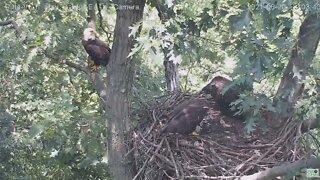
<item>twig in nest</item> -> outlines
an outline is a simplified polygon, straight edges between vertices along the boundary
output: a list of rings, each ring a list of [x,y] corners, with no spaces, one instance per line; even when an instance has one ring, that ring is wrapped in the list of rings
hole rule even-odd
[[[133,179],[134,180],[136,180],[144,169],[145,169],[147,164],[150,162],[152,162],[154,158],[156,153],[158,153],[158,152],[162,146],[163,142],[163,138],[155,152],[154,153],[154,154],[150,159],[146,160],[142,167],[139,171],[135,176]]]
[[[215,177],[209,176],[204,175],[206,176],[200,176],[190,175],[192,176],[187,176],[184,178],[197,179],[215,179],[222,180],[220,179],[226,180],[230,180],[228,179],[233,180],[239,178],[239,176],[219,176]]]
[[[143,141],[154,147],[158,147],[159,146],[155,144],[146,139],[140,132],[139,134]],[[140,143],[143,144],[143,143],[144,142]]]
[[[231,150],[225,150],[221,149],[220,151],[226,154],[234,155],[235,156],[239,156],[247,158],[253,157],[251,155],[243,154],[239,152],[229,151]]]
[[[133,179],[134,180],[138,178],[139,176],[144,170],[146,167],[148,163],[149,165],[149,162],[151,158],[150,158],[146,160],[143,165],[140,169],[138,173],[137,173]],[[148,150],[148,153],[151,149],[151,146]]]
[[[173,168],[174,168],[174,164],[170,161],[171,160],[166,157],[158,153],[154,153],[154,155],[160,159],[165,163]]]
[[[277,138],[268,141],[269,143],[255,145],[251,142],[244,146],[243,141],[239,143],[235,140],[231,142],[218,141],[214,138],[222,138],[222,136],[189,136],[179,135],[160,137],[158,131],[160,127],[159,124],[160,120],[167,120],[176,105],[195,96],[188,94],[178,93],[163,97],[151,108],[146,108],[147,113],[143,113],[144,118],[148,120],[145,126],[137,132],[139,138],[133,139],[137,144],[136,150],[138,154],[137,162],[139,169],[139,173],[136,179],[142,178],[143,175],[145,178],[158,177],[170,177],[176,179],[190,179],[194,178],[201,179],[218,179],[225,178],[233,179],[246,174],[251,170],[257,171],[265,169],[274,165],[280,159],[285,159],[292,158],[294,147],[294,139],[297,132],[297,124],[287,122],[280,131]],[[296,158],[301,158],[300,155],[302,151],[301,145],[294,149],[297,153]],[[159,149],[157,152],[153,152],[154,149]],[[261,140],[269,140],[262,137]],[[161,144],[165,141],[166,145]],[[159,148],[160,143],[162,147]]]
[[[203,139],[205,138],[198,136],[196,136],[194,137],[201,141],[205,142],[210,145],[214,146],[215,145],[219,147],[224,149],[228,149],[232,151],[233,149],[226,146],[220,144],[215,141],[214,141],[211,139]]]
[[[177,178],[180,179],[180,176],[179,171],[177,167],[177,165],[172,152],[169,144],[166,137],[164,137],[167,147],[171,157],[172,161],[174,165],[175,170]]]
[[[164,169],[163,172],[168,178],[169,178],[173,180],[174,178],[169,175]]]
[[[239,171],[243,168],[241,167],[244,167],[246,163],[250,162],[252,160],[258,156],[256,155],[255,155],[251,157],[244,162],[242,163],[235,167],[237,168],[234,168],[238,171]]]
[[[320,149],[320,143],[317,137],[316,138],[310,130],[308,133],[311,137],[313,141],[316,145],[316,149]]]
[[[130,154],[135,150],[135,147],[131,148],[124,156],[126,157]]]
[[[155,115],[155,109],[153,109],[152,112],[152,116],[154,121],[149,130],[146,134],[145,136],[147,137],[151,132],[154,128],[158,121]]]
[[[223,154],[224,156],[230,159],[227,160],[231,160],[232,159],[234,161],[238,161],[236,163],[242,162],[242,160],[232,155],[231,155],[224,153]]]
[[[267,160],[271,160],[282,148],[281,146],[279,147],[278,148],[271,156],[269,156]]]
[[[294,150],[293,157],[293,161],[297,160],[296,159],[299,143],[301,141],[298,141],[302,138],[301,137],[302,132],[301,134],[302,121],[297,128],[297,130],[294,142]]]
[[[231,145],[231,146],[243,149],[250,149],[261,148],[265,148],[273,146],[275,144],[261,144],[257,145],[248,145],[244,146],[238,145]]]
[[[289,136],[293,134],[296,125],[292,123],[288,122],[286,126],[282,129],[279,135],[279,138],[276,139],[273,146],[268,149],[267,151],[256,160],[255,163],[256,164],[260,163],[262,159],[263,159],[272,151],[276,148],[278,149],[281,142],[282,143],[283,143],[291,139]],[[252,167],[253,169],[253,165],[250,165],[244,172],[244,174],[248,172]],[[289,146],[287,147],[291,147],[293,146]],[[277,150],[276,151],[277,153]]]

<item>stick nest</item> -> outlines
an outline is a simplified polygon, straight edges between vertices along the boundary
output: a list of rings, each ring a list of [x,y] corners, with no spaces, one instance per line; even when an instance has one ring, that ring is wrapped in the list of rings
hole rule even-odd
[[[222,115],[217,107],[212,107],[203,121],[200,126],[199,135],[186,135],[174,134],[160,135],[160,131],[168,120],[170,112],[178,105],[198,95],[186,94],[175,94],[157,99],[157,103],[153,106],[145,109],[139,112],[140,124],[133,132],[132,140],[133,148],[129,151],[128,155],[134,155],[134,160],[137,173],[134,179],[235,179],[238,177],[255,173],[280,164],[280,162],[297,160],[303,158],[306,154],[300,142],[301,138],[301,132],[299,135],[299,125],[293,123],[289,120],[284,127],[276,132],[270,130],[265,132],[261,130],[256,130],[250,134],[245,134],[244,125],[243,121]]]

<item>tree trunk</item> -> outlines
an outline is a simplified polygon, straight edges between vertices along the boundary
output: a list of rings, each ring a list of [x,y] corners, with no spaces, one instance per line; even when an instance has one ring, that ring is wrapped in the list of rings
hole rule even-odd
[[[163,52],[164,54],[164,59],[165,75],[167,86],[167,91],[170,92],[176,92],[180,91],[180,85],[178,71],[178,65],[173,59],[177,56],[174,54],[173,47],[173,42],[167,42],[171,45],[168,47],[164,48]],[[162,23],[166,22],[167,21],[175,16],[175,14],[173,10],[173,6],[169,7],[168,6],[165,2],[164,0],[157,0],[156,3],[156,7],[158,11],[158,15]]]
[[[284,115],[288,116],[292,113],[294,105],[301,95],[304,89],[303,81],[305,78],[312,62],[319,42],[320,34],[320,16],[316,14],[312,14],[307,16],[301,25],[297,41],[291,52],[291,57],[282,77],[278,90],[275,97],[274,102],[276,106],[287,107],[287,109]],[[281,122],[280,118],[276,118]]]
[[[106,94],[107,98],[106,107],[106,116],[108,152],[108,159],[110,168],[114,179],[119,180],[131,180],[134,174],[131,156],[125,157],[126,152],[130,146],[126,140],[128,135],[129,135],[131,122],[129,117],[132,97],[132,92],[131,92],[136,61],[135,58],[127,58],[131,49],[134,44],[134,38],[128,36],[130,32],[129,27],[140,21],[143,16],[143,11],[145,2],[140,0],[133,0],[129,2],[125,0],[120,0],[115,2],[117,10],[116,26],[114,32],[114,39],[110,61],[107,67],[107,89]]]
[[[170,92],[179,92],[180,90],[180,85],[178,71],[178,66],[174,61],[170,60],[169,59],[167,56],[166,50],[164,51],[165,57],[164,63],[165,69],[165,75],[167,87],[167,91]]]
[[[319,42],[320,34],[320,25],[319,21],[320,19],[317,14],[313,14],[306,17],[301,25],[299,33],[297,42],[293,48],[292,51],[290,60],[285,70],[278,90],[276,94],[276,98],[289,103],[295,103],[298,99],[302,92],[303,88],[303,84],[302,82],[305,78],[312,62]]]

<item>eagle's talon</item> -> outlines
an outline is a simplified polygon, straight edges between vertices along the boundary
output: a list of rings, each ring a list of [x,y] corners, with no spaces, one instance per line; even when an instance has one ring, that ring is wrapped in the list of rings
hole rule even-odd
[[[191,135],[196,136],[200,136],[198,135],[200,134],[195,131],[193,131]]]
[[[89,56],[90,59],[88,61],[88,65],[91,73],[92,72],[96,72],[97,71],[97,67],[94,62],[94,60],[93,62]]]
[[[94,63],[90,68],[91,73],[92,72],[96,72],[97,71],[97,67]]]

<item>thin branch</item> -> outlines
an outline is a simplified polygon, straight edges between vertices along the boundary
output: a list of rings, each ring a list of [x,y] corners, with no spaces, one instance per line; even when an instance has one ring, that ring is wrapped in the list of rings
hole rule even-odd
[[[12,24],[13,20],[7,20],[9,21],[4,21],[0,22],[0,26],[6,26]]]
[[[88,68],[85,67],[79,64],[71,62],[61,58],[61,57],[56,54],[51,54],[47,52],[43,52],[44,55],[51,59],[52,59],[61,64],[64,64],[70,67],[86,73],[87,74],[89,74],[89,72]]]
[[[98,12],[99,18],[99,23],[100,27],[104,32],[107,36],[109,42],[110,42],[111,34],[112,33],[110,33],[104,29],[103,24],[103,17],[101,11],[100,3],[99,0],[96,1],[97,5]]]
[[[152,157],[149,158],[151,159],[146,160],[144,164],[137,174],[136,173],[135,177],[132,179],[135,180],[139,177],[142,172],[146,167],[146,165],[153,161],[155,157],[155,155],[154,153]],[[161,148],[164,141],[164,140],[163,138],[155,151],[155,153],[159,153],[158,152]]]
[[[79,64],[71,62],[67,60],[61,58],[59,55],[55,54],[51,54],[47,52],[43,52],[47,57],[52,59],[56,61],[57,63],[64,64],[70,67],[78,70],[83,72],[89,76],[91,82],[94,86],[98,93],[100,98],[101,98],[101,104],[104,110],[105,110],[106,100],[106,87],[103,81],[97,72],[90,72],[89,68],[87,66],[83,66]]]
[[[216,41],[212,39],[209,39],[205,37],[200,36],[202,35],[197,35],[190,33],[188,33],[186,34],[195,38],[201,39],[208,42],[213,45],[218,45],[223,43]]]
[[[60,63],[66,64],[68,66],[81,71],[85,72],[87,75],[89,73],[88,69],[86,67],[82,66],[79,64],[71,62],[66,60],[62,60],[62,62]]]
[[[180,176],[179,171],[177,167],[177,164],[175,160],[174,156],[172,152],[169,144],[166,137],[164,137],[166,144],[168,148],[168,150],[170,154],[170,156],[172,160],[172,162],[174,166],[176,175],[179,180],[180,178]]]
[[[16,32],[17,36],[21,36],[22,32],[20,28],[15,21],[10,22],[12,23],[12,25]]]
[[[16,34],[19,38],[21,36],[22,32],[18,25],[17,24],[14,20],[10,20],[6,21],[0,22],[0,26],[3,26],[12,25],[16,32]]]

